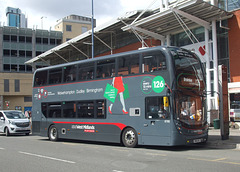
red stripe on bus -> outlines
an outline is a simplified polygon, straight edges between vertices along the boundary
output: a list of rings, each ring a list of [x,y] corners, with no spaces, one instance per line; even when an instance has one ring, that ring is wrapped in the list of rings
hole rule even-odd
[[[93,125],[91,124],[104,125],[114,125],[118,127],[122,130],[126,127],[126,125],[121,123],[111,123],[97,122],[67,122],[57,121],[53,121],[53,123],[62,124],[86,124]]]

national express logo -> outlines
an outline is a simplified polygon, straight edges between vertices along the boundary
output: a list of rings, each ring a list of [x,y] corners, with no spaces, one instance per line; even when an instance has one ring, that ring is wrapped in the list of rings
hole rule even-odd
[[[39,89],[38,90],[38,96],[37,96],[39,100],[43,98],[47,98],[48,94],[47,90],[43,89],[45,88],[41,88]]]

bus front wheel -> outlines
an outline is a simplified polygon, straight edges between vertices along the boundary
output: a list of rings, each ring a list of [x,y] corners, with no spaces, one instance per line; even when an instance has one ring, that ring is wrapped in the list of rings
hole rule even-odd
[[[52,125],[49,130],[49,139],[52,141],[57,141],[58,139],[58,132],[57,128],[53,125]]]
[[[136,131],[132,128],[127,128],[123,131],[122,136],[122,143],[125,145],[123,146],[134,148],[132,147],[136,147],[138,142],[138,137]]]

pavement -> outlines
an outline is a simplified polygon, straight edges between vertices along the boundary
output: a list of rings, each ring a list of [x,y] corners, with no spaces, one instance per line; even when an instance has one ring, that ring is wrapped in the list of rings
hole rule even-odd
[[[240,150],[240,129],[230,128],[229,129],[229,139],[223,140],[222,141],[221,130],[219,129],[215,129],[212,127],[210,127],[209,130],[209,135],[208,140],[206,144],[206,146],[211,147],[209,148],[224,149],[236,149]]]

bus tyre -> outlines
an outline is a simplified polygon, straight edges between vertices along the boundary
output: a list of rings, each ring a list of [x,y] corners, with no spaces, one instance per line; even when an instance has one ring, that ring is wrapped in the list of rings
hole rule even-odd
[[[122,142],[124,145],[124,146],[132,148],[137,146],[138,140],[137,134],[135,130],[132,128],[127,128],[123,131],[122,136]]]
[[[58,132],[57,128],[53,125],[52,125],[49,130],[49,139],[52,141],[57,141],[58,139]]]
[[[5,135],[8,136],[10,135],[9,130],[6,126],[5,131]]]

